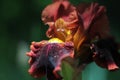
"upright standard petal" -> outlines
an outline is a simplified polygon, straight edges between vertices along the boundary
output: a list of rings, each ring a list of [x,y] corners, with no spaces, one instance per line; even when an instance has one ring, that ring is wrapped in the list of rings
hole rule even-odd
[[[100,38],[105,38],[109,36],[110,35],[109,32],[109,24],[106,14],[106,8],[103,6],[101,6],[97,3],[93,3],[89,4],[81,4],[77,7],[78,15],[82,21],[83,23],[84,30],[88,32],[88,34],[91,34],[89,35],[92,39],[93,38],[97,35],[95,34],[98,34],[102,37]]]
[[[58,22],[61,18],[65,23],[65,24],[68,29],[72,29],[76,26],[77,20],[77,15],[75,9],[76,8],[72,5],[66,0],[58,1],[60,0],[56,1],[52,4],[49,5],[43,10],[42,15],[42,19],[45,24],[49,25],[49,27],[47,31],[46,30],[46,34],[49,38],[54,37],[60,38],[57,36],[59,36],[58,32],[59,33],[56,28],[59,28],[57,27],[56,26],[56,22]]]

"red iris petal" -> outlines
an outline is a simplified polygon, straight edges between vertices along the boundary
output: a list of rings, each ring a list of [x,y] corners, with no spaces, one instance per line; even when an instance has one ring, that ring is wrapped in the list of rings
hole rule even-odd
[[[94,54],[93,58],[96,63],[97,64],[102,67],[105,68],[107,68],[109,70],[114,70],[119,69],[120,65],[120,61],[119,63],[120,58],[120,54],[118,52],[117,45],[113,39],[109,38],[107,39],[103,39],[96,42],[92,45],[92,47],[94,50]]]
[[[49,43],[49,42],[47,43],[46,41],[42,41],[40,42],[36,42],[30,46],[34,46],[30,49],[32,50],[26,54],[30,57],[30,61],[29,62],[30,66],[29,73],[34,77],[41,77],[45,75],[47,75],[47,79],[48,78],[52,80],[55,78],[55,80],[57,79],[61,79],[61,77],[58,73],[58,72],[60,69],[61,60],[66,57],[68,56],[72,56],[70,55],[73,54],[73,44],[71,42],[63,43]],[[36,50],[37,48],[37,52]]]

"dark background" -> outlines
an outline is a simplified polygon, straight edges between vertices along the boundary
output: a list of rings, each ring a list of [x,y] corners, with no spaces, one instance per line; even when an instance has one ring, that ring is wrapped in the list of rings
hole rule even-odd
[[[45,33],[45,32],[47,28],[41,21],[40,16],[41,18],[41,12],[45,7],[47,5],[51,3],[53,1],[49,0],[0,0],[0,80],[36,80],[29,75],[27,71],[29,67],[27,62],[28,58],[25,54],[28,50],[29,52],[29,45],[30,45],[32,41],[39,41],[45,39],[47,39]],[[100,4],[106,6],[107,10],[107,13],[110,23],[111,34],[115,37],[117,42],[120,42],[120,1],[118,0],[95,0]],[[83,80],[120,80],[120,78],[119,73],[120,75],[120,70],[115,72],[110,72],[106,70],[102,69],[95,65],[95,63],[91,63],[84,71],[83,74]],[[83,1],[87,2],[96,1],[94,0],[70,0],[74,5],[77,4],[81,3]]]

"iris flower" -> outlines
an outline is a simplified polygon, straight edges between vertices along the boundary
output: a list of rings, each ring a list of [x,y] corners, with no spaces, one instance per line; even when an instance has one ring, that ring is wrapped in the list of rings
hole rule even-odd
[[[106,14],[106,8],[103,6],[101,6],[97,3],[81,3],[80,5],[76,6],[72,5],[68,0],[53,0],[53,3],[48,5],[43,11],[42,14],[42,20],[45,24],[49,26],[48,30],[46,32],[47,37],[51,39],[47,41],[33,42],[31,45],[31,51],[26,54],[31,57],[30,58],[29,62],[30,66],[29,72],[32,76],[36,77],[40,77],[44,75],[47,75],[48,80],[61,80],[62,76],[58,73],[61,69],[61,67],[60,67],[62,59],[68,57],[68,56],[74,59],[79,59],[79,65],[86,64],[91,63],[89,62],[95,61],[97,65],[103,68],[105,68],[109,70],[114,70],[119,69],[120,63],[120,55],[118,52],[118,45],[115,41],[111,36],[109,32],[109,23]],[[54,42],[54,39],[58,40]]]

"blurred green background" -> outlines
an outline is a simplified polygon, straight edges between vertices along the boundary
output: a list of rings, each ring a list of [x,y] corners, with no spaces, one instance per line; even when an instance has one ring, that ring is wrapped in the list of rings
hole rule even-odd
[[[41,11],[45,8],[45,6],[51,3],[53,1],[49,0],[0,0],[0,80],[37,80],[39,79],[35,79],[30,76],[27,71],[29,67],[27,62],[28,58],[25,54],[28,50],[29,52],[29,45],[30,45],[32,41],[39,41],[45,39],[47,39],[45,35],[45,32],[47,28],[42,22],[40,18],[41,14],[40,16]],[[70,0],[74,5],[77,4],[81,3],[82,1],[89,2],[95,1],[102,5],[106,6],[107,10],[107,14],[110,22],[111,34],[115,36],[117,42],[120,42],[120,11],[119,7],[120,5],[120,1],[118,0]],[[90,63],[84,71],[83,74],[83,80],[120,80],[120,70],[115,72],[110,72],[97,66],[95,63]]]

